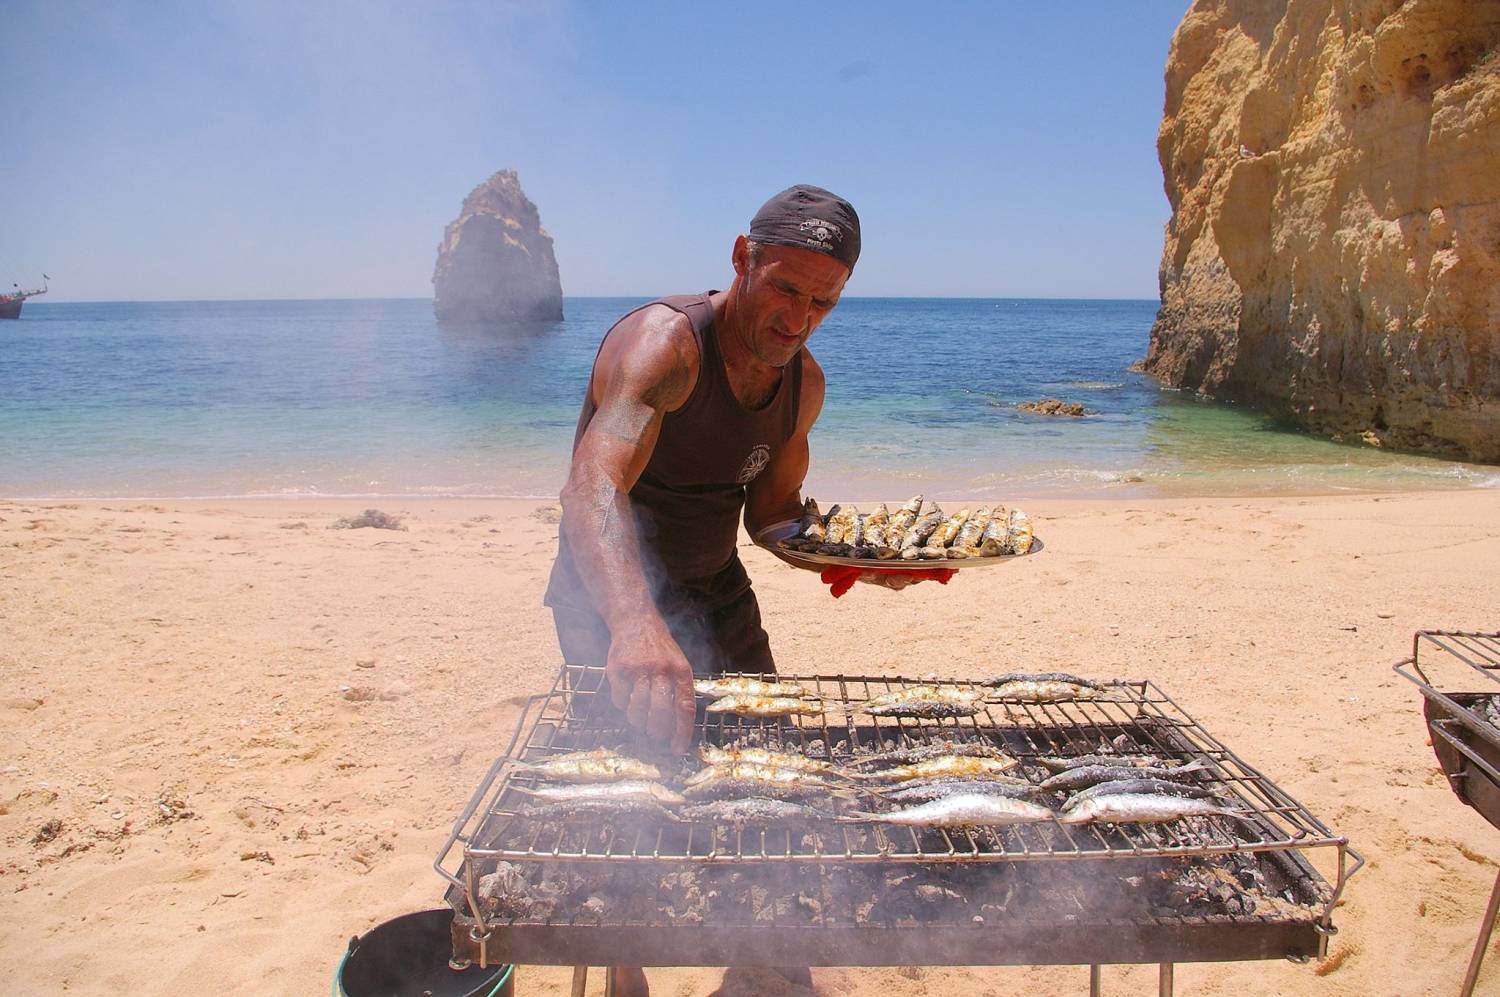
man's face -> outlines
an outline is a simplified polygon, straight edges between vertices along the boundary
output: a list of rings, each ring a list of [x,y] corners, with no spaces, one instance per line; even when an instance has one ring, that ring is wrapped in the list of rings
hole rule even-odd
[[[747,347],[759,360],[773,367],[783,367],[793,359],[825,316],[835,307],[850,272],[841,262],[823,253],[792,247],[761,245],[756,261],[751,262],[746,238],[742,235],[736,242],[733,259],[741,287],[736,299],[740,329]]]

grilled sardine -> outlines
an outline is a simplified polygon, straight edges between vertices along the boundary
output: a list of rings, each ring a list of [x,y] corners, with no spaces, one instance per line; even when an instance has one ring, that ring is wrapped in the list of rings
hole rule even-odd
[[[1131,778],[1097,784],[1071,795],[1064,806],[1065,810],[1100,796],[1145,794],[1205,798],[1210,798],[1217,795],[1213,790],[1203,785],[1144,778]]]
[[[999,686],[1012,682],[1059,682],[1099,689],[1104,689],[1104,684],[1069,673],[1055,672],[1044,672],[1036,673],[1014,672],[1002,674],[986,680],[981,684],[989,686]]]
[[[978,545],[984,529],[988,523],[992,512],[991,508],[987,506],[981,506],[963,525],[952,542],[951,547],[963,550],[974,549],[976,557]]]
[[[801,804],[764,797],[746,797],[735,799],[724,799],[688,807],[679,812],[682,818],[693,821],[725,823],[733,825],[801,823],[832,820],[832,815]]]
[[[1075,756],[1042,756],[1035,760],[1053,772],[1060,772],[1068,769],[1094,765],[1117,766],[1133,768],[1167,767],[1161,757],[1150,754],[1087,754]]]
[[[711,702],[704,710],[708,713],[732,713],[743,716],[766,718],[799,715],[810,716],[823,714],[824,704],[819,700],[807,698],[776,697],[743,695],[729,695]]]
[[[1095,699],[1102,698],[1101,690],[1091,685],[1081,685],[1070,682],[1046,680],[1042,681],[1019,680],[1007,682],[994,687],[991,698],[997,700],[1010,700],[1035,703],[1044,703]]]
[[[693,774],[684,784],[683,795],[694,800],[755,796],[782,799],[800,799],[825,798],[839,788],[817,773],[741,762],[710,765]]]
[[[997,510],[983,529],[979,545],[980,556],[999,556],[1005,552],[1008,535],[1009,514],[1002,508]]]
[[[726,747],[704,744],[699,749],[700,758],[707,766],[739,763],[810,772],[832,773],[836,770],[832,763],[788,752],[781,752],[759,747]]]
[[[643,780],[617,782],[556,785],[545,785],[533,787],[512,784],[511,788],[545,803],[574,803],[582,801],[611,801],[617,803],[628,801],[644,801],[664,806],[676,806],[686,802],[683,796],[656,782]]]
[[[927,827],[959,827],[1000,825],[1047,820],[1054,818],[1053,812],[1044,806],[1008,797],[973,794],[961,794],[946,797],[913,807],[884,813],[852,813],[855,818],[897,825]]]
[[[1042,790],[1072,792],[1102,783],[1130,779],[1172,780],[1209,767],[1206,759],[1199,759],[1184,765],[1169,768],[1090,765],[1071,768],[1051,776],[1040,783]]]
[[[899,784],[891,790],[870,790],[876,795],[896,803],[911,804],[930,801],[956,795],[973,794],[1024,798],[1034,796],[1039,792],[1039,788],[1026,780],[1003,776],[992,776],[983,778],[944,778],[921,780]]]
[[[695,693],[700,696],[718,698],[731,696],[804,698],[814,695],[807,689],[797,683],[778,681],[770,681],[741,677],[722,677],[710,679],[695,680],[693,684]]]
[[[857,756],[844,764],[849,768],[886,767],[913,763],[936,757],[955,756],[1003,758],[1008,756],[993,744],[983,741],[954,741],[940,740],[874,754]]]
[[[1020,555],[1028,553],[1032,545],[1034,534],[1032,524],[1028,516],[1021,509],[1012,509],[1007,522],[1007,535],[1004,553],[1011,555]]]
[[[567,753],[536,762],[520,762],[515,765],[513,772],[538,775],[550,780],[573,783],[601,783],[631,780],[656,780],[662,778],[659,769],[655,766],[607,748]]]
[[[981,690],[967,690],[949,686],[920,685],[907,687],[871,699],[860,706],[861,711],[874,716],[924,717],[937,718],[971,716],[982,710],[985,693]]]
[[[1017,767],[1020,761],[1012,757],[984,758],[961,756],[946,756],[928,759],[908,765],[898,766],[867,773],[850,773],[856,779],[879,782],[904,782],[939,778],[993,776],[1004,774]]]
[[[906,532],[916,521],[919,517],[924,498],[921,494],[913,497],[892,515],[886,532],[890,546],[899,549],[903,544],[903,539]]]
[[[825,542],[827,534],[824,518],[815,499],[809,498],[805,502],[802,516],[800,521],[798,536],[820,543]]]
[[[1093,822],[1114,823],[1154,823],[1194,816],[1238,816],[1237,812],[1202,799],[1154,794],[1123,794],[1098,795],[1066,809],[1058,819],[1063,824],[1080,824]]]
[[[946,548],[953,543],[970,518],[970,511],[967,507],[954,514],[947,517],[929,539],[926,545]]]
[[[853,545],[855,541],[851,539],[857,526],[857,510],[853,507],[836,506],[830,511],[826,524],[829,543]]]
[[[942,523],[944,518],[940,508],[920,517],[908,528],[903,536],[901,547],[903,554],[907,548],[919,548],[925,546],[928,540]]]

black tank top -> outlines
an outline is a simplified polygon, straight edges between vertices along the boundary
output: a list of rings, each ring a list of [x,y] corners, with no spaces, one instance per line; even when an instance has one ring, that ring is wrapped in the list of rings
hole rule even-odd
[[[663,579],[654,596],[663,611],[688,605],[707,610],[726,605],[749,588],[749,580],[735,550],[746,487],[793,435],[797,423],[802,375],[802,356],[795,356],[770,402],[757,411],[746,409],[733,394],[726,372],[708,294],[665,297],[640,308],[663,305],[688,318],[700,353],[700,370],[689,400],[666,416],[649,462],[630,493],[649,577],[657,568]],[[592,610],[591,598],[580,581],[568,543],[562,536],[545,600],[546,605]],[[573,442],[575,451],[597,409],[587,389]]]

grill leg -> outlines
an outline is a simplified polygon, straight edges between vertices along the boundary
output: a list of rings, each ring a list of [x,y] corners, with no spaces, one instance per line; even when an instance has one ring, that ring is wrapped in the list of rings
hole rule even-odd
[[[571,997],[584,997],[587,982],[588,972],[588,966],[574,966],[571,991]]]
[[[1174,985],[1174,963],[1167,962],[1159,964],[1159,997],[1173,997]]]
[[[1097,964],[1090,965],[1089,988],[1090,997],[1101,997],[1102,991],[1102,967]]]
[[[1472,997],[1485,953],[1496,922],[1497,914],[1500,910],[1500,874],[1497,874],[1496,882],[1491,894],[1486,912],[1480,928],[1480,932],[1468,968],[1461,992],[1461,997]]]

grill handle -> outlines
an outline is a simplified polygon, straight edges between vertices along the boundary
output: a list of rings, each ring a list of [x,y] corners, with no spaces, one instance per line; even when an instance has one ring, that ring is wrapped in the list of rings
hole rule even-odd
[[[454,874],[447,871],[443,864],[456,844],[463,836],[464,830],[493,786],[495,780],[502,768],[514,761],[512,755],[522,731],[526,728],[526,720],[534,706],[551,696],[551,692],[533,696],[526,700],[512,736],[505,750],[494,762],[472,795],[464,809],[453,825],[450,833],[433,863],[434,870],[456,888],[467,892],[465,883]],[[471,907],[476,905],[475,898],[470,897]]]

